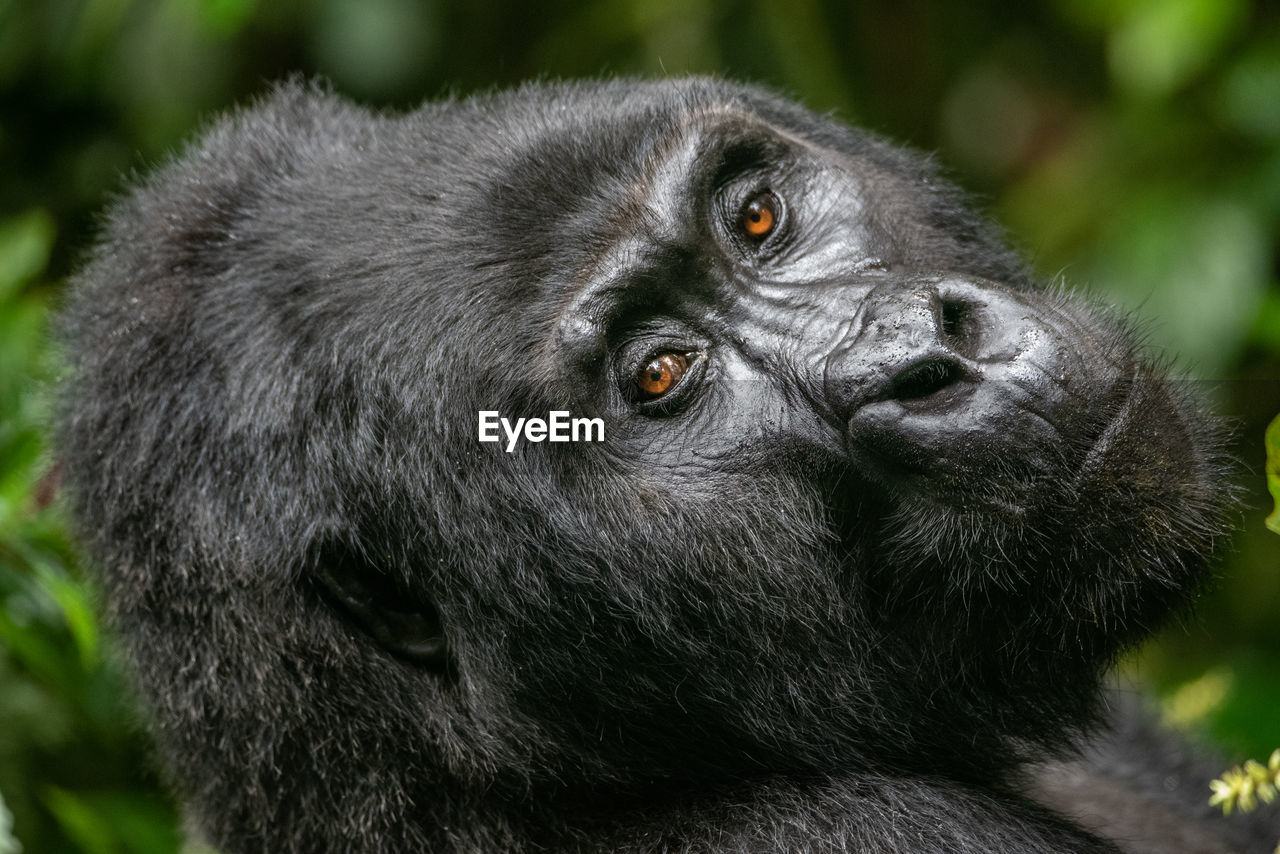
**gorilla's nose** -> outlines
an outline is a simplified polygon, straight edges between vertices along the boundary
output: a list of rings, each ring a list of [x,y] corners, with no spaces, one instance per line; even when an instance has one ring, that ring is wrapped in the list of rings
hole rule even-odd
[[[864,302],[851,330],[827,357],[824,376],[826,400],[845,421],[866,406],[886,401],[919,412],[945,412],[959,403],[981,378],[981,367],[973,360],[973,348],[978,342],[975,305],[953,287],[947,289],[932,281],[907,288],[882,288],[872,292]]]
[[[1014,292],[983,280],[944,278],[881,286],[865,297],[845,334],[825,360],[824,394],[855,455],[871,454],[914,470],[958,475],[996,464],[1011,453],[1061,443],[1060,427],[1068,409],[1102,396],[1115,379],[1096,367],[1107,362],[1084,353],[1091,340],[1050,308],[1037,309]]]

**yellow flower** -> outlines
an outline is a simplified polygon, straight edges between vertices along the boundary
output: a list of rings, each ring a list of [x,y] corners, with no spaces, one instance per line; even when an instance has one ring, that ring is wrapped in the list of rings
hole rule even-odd
[[[1213,793],[1209,801],[1211,806],[1221,806],[1225,815],[1238,806],[1241,811],[1248,812],[1255,808],[1259,800],[1265,803],[1272,803],[1280,792],[1280,749],[1276,749],[1270,757],[1266,766],[1254,760],[1249,760],[1242,766],[1237,766],[1227,771],[1220,778],[1209,782]]]

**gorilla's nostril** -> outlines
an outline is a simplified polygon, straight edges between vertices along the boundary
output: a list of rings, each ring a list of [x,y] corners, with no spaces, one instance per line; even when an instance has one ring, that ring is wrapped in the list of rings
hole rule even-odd
[[[941,358],[928,358],[901,371],[892,379],[886,397],[890,399],[901,401],[919,400],[930,396],[963,380],[965,376],[964,368],[953,360]]]
[[[958,352],[964,352],[965,348],[972,345],[971,306],[964,301],[942,297],[937,308],[937,321],[939,333],[944,345]]]

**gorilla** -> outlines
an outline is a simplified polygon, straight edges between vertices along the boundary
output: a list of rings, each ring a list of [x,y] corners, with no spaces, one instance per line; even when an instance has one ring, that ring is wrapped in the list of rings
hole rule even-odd
[[[990,226],[921,158],[755,87],[698,79],[536,84],[384,115],[297,80],[210,126],[199,141],[117,201],[61,317],[68,367],[57,428],[74,517],[130,663],[163,764],[196,832],[225,852],[841,851],[858,852],[1067,852],[1268,850],[1280,834],[1261,819],[1213,819],[1200,756],[1123,709],[1103,687],[1108,666],[1196,595],[1232,510],[1218,425],[1166,379],[1123,318],[1035,279]],[[567,417],[601,429],[565,442]],[[481,442],[498,417],[522,429]]]

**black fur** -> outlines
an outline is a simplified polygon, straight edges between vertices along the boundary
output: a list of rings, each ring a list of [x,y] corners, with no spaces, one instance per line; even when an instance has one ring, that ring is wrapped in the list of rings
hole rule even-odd
[[[752,87],[694,80],[540,85],[383,116],[297,83],[211,126],[202,140],[115,205],[96,255],[78,277],[62,326],[72,367],[59,430],[77,517],[128,651],[171,777],[202,833],[227,852],[624,850],[1115,851],[1111,844],[1021,793],[1028,762],[1063,755],[1098,715],[1101,675],[1116,656],[1194,594],[1227,504],[1212,427],[1142,360],[1123,325],[1073,297],[1043,290],[946,183],[916,157]],[[558,408],[605,420],[602,444],[523,444],[513,453],[477,441],[477,410],[538,417]],[[628,382],[638,363],[670,349],[689,353],[691,368],[669,404],[638,402]],[[735,227],[742,200],[767,189],[783,200],[777,234],[757,248]]]

